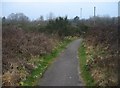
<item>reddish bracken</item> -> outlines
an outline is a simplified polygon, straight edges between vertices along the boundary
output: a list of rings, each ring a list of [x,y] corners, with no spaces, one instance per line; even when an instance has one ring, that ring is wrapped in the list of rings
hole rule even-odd
[[[96,85],[103,86],[113,86],[117,85],[117,74],[118,76],[117,71],[118,71],[117,66],[118,54],[117,56],[118,48],[118,41],[117,43],[118,39],[117,24],[110,25],[106,24],[105,25],[97,24],[89,30],[86,37],[85,38],[85,45],[87,49],[87,52],[88,60],[91,54],[94,56],[92,56],[93,60],[92,61],[91,60],[87,61],[88,66],[91,67],[90,70],[93,77],[96,83]],[[92,62],[93,63],[88,62],[90,61]]]
[[[29,74],[35,67],[34,65],[29,63],[29,62],[33,56],[41,56],[45,54],[49,54],[52,50],[56,43],[56,39],[50,36],[46,35],[42,33],[36,32],[32,32],[26,31],[20,28],[18,28],[12,25],[6,25],[8,26],[3,26],[3,30],[2,33],[3,37],[2,42],[3,43],[2,48],[3,68],[3,72],[2,70],[3,76],[3,85],[12,86],[19,85],[18,83],[21,79],[25,78],[25,74]],[[21,70],[23,69],[26,69],[27,72]],[[15,75],[15,72],[17,72],[17,75]],[[22,73],[20,72],[22,71]]]

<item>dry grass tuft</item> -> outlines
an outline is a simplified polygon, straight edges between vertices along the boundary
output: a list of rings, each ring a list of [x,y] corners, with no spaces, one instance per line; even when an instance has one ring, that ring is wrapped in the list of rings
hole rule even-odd
[[[96,82],[96,85],[101,86],[113,86],[117,85],[118,72],[116,71],[118,71],[117,67],[118,63],[117,65],[118,57],[117,58],[118,54],[118,45],[117,38],[118,40],[117,26],[115,23],[114,25],[108,26],[104,25],[104,26],[97,25],[89,31],[86,37],[85,38],[85,47],[87,48],[86,55],[87,53],[87,58],[88,58],[86,62],[86,63],[88,66],[89,70],[90,70],[93,77]]]
[[[20,85],[17,83],[19,83],[21,79],[25,79],[27,74],[31,73],[32,70],[35,69],[36,64],[30,63],[30,60],[35,58],[32,57],[38,56],[42,56],[50,53],[55,45],[56,45],[56,38],[54,38],[48,35],[42,34],[44,33],[34,32],[24,31],[24,30],[15,26],[11,25],[6,25],[8,26],[3,26],[3,30],[2,33],[3,37],[2,42],[3,44],[2,48],[3,64],[2,62],[3,70],[2,72],[3,76],[3,86],[11,86]]]

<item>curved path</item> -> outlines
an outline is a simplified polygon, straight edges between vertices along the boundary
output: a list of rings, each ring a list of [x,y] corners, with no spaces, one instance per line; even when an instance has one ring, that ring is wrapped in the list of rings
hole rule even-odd
[[[80,45],[80,43],[81,39],[77,39],[79,40],[76,40],[71,43],[66,47],[68,48],[64,50],[48,68],[43,76],[40,80],[38,84],[40,86],[82,86],[82,82],[79,76],[80,76],[79,71],[79,62],[77,56],[77,52]]]

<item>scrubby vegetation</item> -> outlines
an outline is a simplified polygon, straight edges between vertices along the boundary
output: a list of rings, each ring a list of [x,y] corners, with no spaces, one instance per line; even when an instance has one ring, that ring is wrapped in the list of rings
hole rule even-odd
[[[68,17],[62,17],[56,18],[56,20],[53,19],[46,21],[41,20],[31,21],[25,15],[21,13],[13,14],[13,13],[7,18],[4,17],[2,18],[3,24],[2,23],[3,29],[2,33],[3,37],[2,42],[3,43],[2,47],[3,63],[3,72],[2,70],[3,78],[3,86],[13,86],[26,85],[31,84],[29,85],[34,85],[34,82],[37,77],[40,77],[43,73],[48,65],[50,65],[48,63],[63,49],[64,49],[67,44],[70,43],[71,40],[73,40],[73,37],[68,37],[66,36],[70,36],[68,32],[70,30],[67,30],[71,27],[67,18]]]
[[[34,59],[35,61],[34,56],[43,56],[43,55],[51,53],[52,50],[55,45],[58,42],[55,37],[55,39],[49,36],[42,33],[32,32],[26,32],[22,29],[16,28],[12,26],[9,26],[5,27],[3,26],[3,57],[3,84],[8,85],[16,85],[13,83],[18,83],[20,80],[25,78],[25,74],[30,74],[34,68],[36,68],[37,63],[32,63],[32,62]],[[10,77],[12,78],[9,78]]]
[[[86,52],[86,63],[84,65],[91,74],[92,78],[94,79],[96,87],[97,86],[117,86],[118,82],[118,62],[117,64],[118,60],[118,29],[117,18],[101,17],[96,17],[95,20],[95,25],[92,25],[85,36],[84,35],[84,40],[83,42],[84,46],[86,49],[85,54]],[[89,24],[88,21],[87,24]],[[85,76],[84,78],[86,79]]]
[[[49,64],[59,53],[60,51],[64,49],[66,45],[76,38],[80,37],[83,38],[82,48],[79,49],[80,53],[79,52],[80,58],[80,65],[83,77],[86,81],[87,86],[88,85],[105,86],[112,86],[117,85],[117,77],[118,73],[117,71],[118,41],[117,22],[118,18],[114,17],[115,18],[105,17],[95,17],[87,19],[81,19],[80,21],[78,16],[77,16],[73,19],[69,19],[66,17],[58,17],[53,19],[45,20],[44,20],[42,16],[39,20],[30,21],[28,17],[21,13],[16,13],[18,14],[10,14],[7,18],[3,17],[2,20],[2,33],[3,37],[2,42],[2,51],[3,65],[2,63],[3,69],[2,73],[3,75],[3,86],[9,86],[30,85],[34,85],[35,82],[36,84],[36,79],[42,75]]]
[[[83,79],[86,86],[95,86],[94,81],[89,70],[88,69],[87,65],[86,64],[87,57],[86,52],[86,47],[84,47],[84,44],[81,44],[79,50],[79,60],[80,58],[79,62],[80,61],[81,75]]]
[[[36,61],[37,66],[36,67],[32,72],[30,75],[31,76],[28,76],[27,80],[22,80],[20,83],[20,85],[25,86],[31,86],[36,85],[38,81],[45,71],[50,64],[50,62],[51,64],[54,59],[54,57],[55,59],[57,55],[58,56],[61,51],[73,40],[76,38],[66,37],[62,42],[58,42],[60,43],[55,47],[53,49],[51,53],[49,54],[47,54],[41,57],[34,57],[35,60],[35,58],[39,61]]]

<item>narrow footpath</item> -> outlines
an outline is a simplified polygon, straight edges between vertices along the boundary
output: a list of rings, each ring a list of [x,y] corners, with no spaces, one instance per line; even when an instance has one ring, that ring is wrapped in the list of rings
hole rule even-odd
[[[79,61],[77,57],[78,57],[78,54],[77,54],[79,46],[80,46],[81,39],[78,39],[74,41],[67,46],[67,47],[56,59],[48,68],[41,79],[39,80],[38,85],[41,86],[82,86],[82,82],[80,78],[79,69]]]

